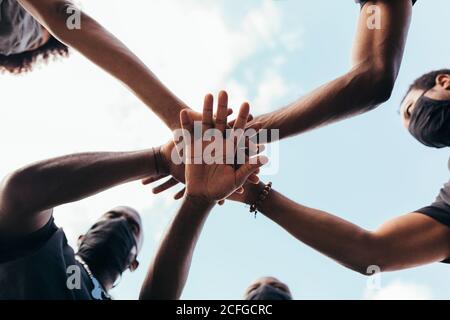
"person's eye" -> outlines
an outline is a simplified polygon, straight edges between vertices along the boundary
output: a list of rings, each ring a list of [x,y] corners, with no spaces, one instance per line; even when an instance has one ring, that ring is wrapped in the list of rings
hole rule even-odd
[[[250,293],[256,290],[259,286],[258,285],[251,287],[248,291],[248,293]]]
[[[119,215],[115,212],[108,212],[107,215],[109,217],[116,217]]]

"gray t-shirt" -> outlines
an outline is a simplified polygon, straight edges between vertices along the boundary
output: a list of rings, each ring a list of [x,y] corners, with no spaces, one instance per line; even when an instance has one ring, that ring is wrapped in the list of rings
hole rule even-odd
[[[425,214],[429,216],[450,227],[450,181],[446,184],[445,184],[441,190],[439,195],[435,201],[431,206],[418,210],[418,212]],[[449,161],[449,171],[450,169],[450,159]]]
[[[439,195],[433,204],[427,207],[415,211],[424,214],[449,227],[450,227],[450,181],[446,184],[445,184],[441,190]],[[450,257],[441,262],[445,263],[450,264]],[[449,171],[450,169],[450,159],[449,161]]]
[[[0,54],[7,55],[19,54],[27,51],[36,46],[41,40],[43,36],[43,30],[41,25],[15,0],[0,0]]]
[[[440,194],[433,205],[438,207],[445,211],[447,211],[450,215],[450,180],[441,190]],[[449,161],[449,171],[450,169],[450,159]]]

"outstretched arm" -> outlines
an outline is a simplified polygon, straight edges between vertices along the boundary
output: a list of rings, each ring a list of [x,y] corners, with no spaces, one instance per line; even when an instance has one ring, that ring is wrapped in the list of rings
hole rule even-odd
[[[284,109],[257,117],[253,122],[261,122],[264,129],[280,129],[280,139],[303,133],[309,130],[371,110],[389,99],[400,68],[410,23],[412,10],[411,0],[400,0],[396,1],[384,0],[378,1],[368,1],[362,9],[358,24],[356,38],[354,44],[351,70],[338,78],[322,86],[296,101]],[[367,24],[376,12],[369,9],[372,4],[376,7],[380,15],[381,29],[370,29]]]
[[[227,159],[234,159],[237,149],[231,149],[231,154],[226,154],[230,149],[225,149],[219,161],[219,152],[211,154],[212,158],[207,158],[207,151],[203,153],[201,159],[195,157],[194,146],[206,150],[215,145],[215,150],[219,150],[236,138],[238,146],[242,136],[237,133],[245,128],[249,113],[249,104],[243,104],[240,110],[238,118],[234,125],[233,135],[225,140],[224,136],[227,122],[227,110],[226,95],[221,92],[218,103],[217,118],[213,120],[213,97],[209,94],[205,99],[202,121],[194,124],[193,119],[186,110],[179,115],[183,130],[183,140],[186,145],[186,168],[185,172],[186,188],[186,194],[181,207],[168,230],[153,261],[141,290],[140,299],[173,300],[180,298],[187,279],[195,247],[208,215],[215,204],[241,188],[245,181],[262,166],[266,159],[262,157],[257,158],[251,163],[249,158],[238,168],[230,164],[225,164]],[[214,142],[204,140],[200,137],[195,139],[194,128],[197,124],[202,135],[209,130],[216,129]]]
[[[166,233],[162,241],[157,254],[154,259],[141,290],[140,297],[141,300],[172,300],[179,299],[187,280],[194,251],[205,222],[210,212],[214,206],[214,202],[207,201],[203,198],[193,197],[185,197],[179,210]]]
[[[54,36],[62,42],[78,51],[91,61],[126,85],[139,98],[162,119],[167,126],[173,130],[179,128],[179,113],[183,109],[188,107],[181,101],[163,84],[157,78],[136,55],[135,55],[121,42],[87,14],[81,11],[81,29],[68,30],[67,23],[68,16],[67,8],[72,5],[71,1],[63,0],[18,0],[20,4],[42,24]]]
[[[273,190],[258,210],[282,227],[296,238],[307,245],[347,267],[362,274],[367,275],[368,267],[377,266],[383,271],[393,271],[444,260],[450,256],[450,228],[425,215],[418,213],[412,213],[401,216],[386,223],[374,232],[368,231],[329,213],[302,206]],[[249,185],[245,188],[247,193],[239,199],[248,203],[255,203],[260,191],[265,185],[256,187]]]
[[[24,234],[37,230],[44,225],[50,217],[52,208],[67,203],[77,201],[118,185],[152,175],[159,174],[156,168],[164,168],[168,166],[159,163],[161,158],[158,152],[154,154],[153,150],[133,152],[105,152],[76,154],[43,161],[27,166],[12,173],[4,180],[0,188],[0,233],[4,235],[8,233]]]

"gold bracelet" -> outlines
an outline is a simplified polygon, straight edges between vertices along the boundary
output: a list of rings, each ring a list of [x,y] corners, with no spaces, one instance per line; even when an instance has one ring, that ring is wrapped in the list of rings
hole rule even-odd
[[[266,200],[272,189],[272,182],[270,182],[266,185],[265,185],[263,189],[259,195],[257,201],[250,206],[250,213],[255,213],[255,219],[258,212],[258,207],[260,207],[262,203]]]

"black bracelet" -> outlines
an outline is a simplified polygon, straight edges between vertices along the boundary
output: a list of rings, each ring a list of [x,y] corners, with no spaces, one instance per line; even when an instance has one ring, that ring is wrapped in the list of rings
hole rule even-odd
[[[262,203],[266,200],[269,194],[272,189],[272,182],[270,182],[266,185],[265,185],[263,189],[259,195],[257,201],[250,206],[250,213],[255,213],[255,219],[258,212],[258,207],[260,207]]]

